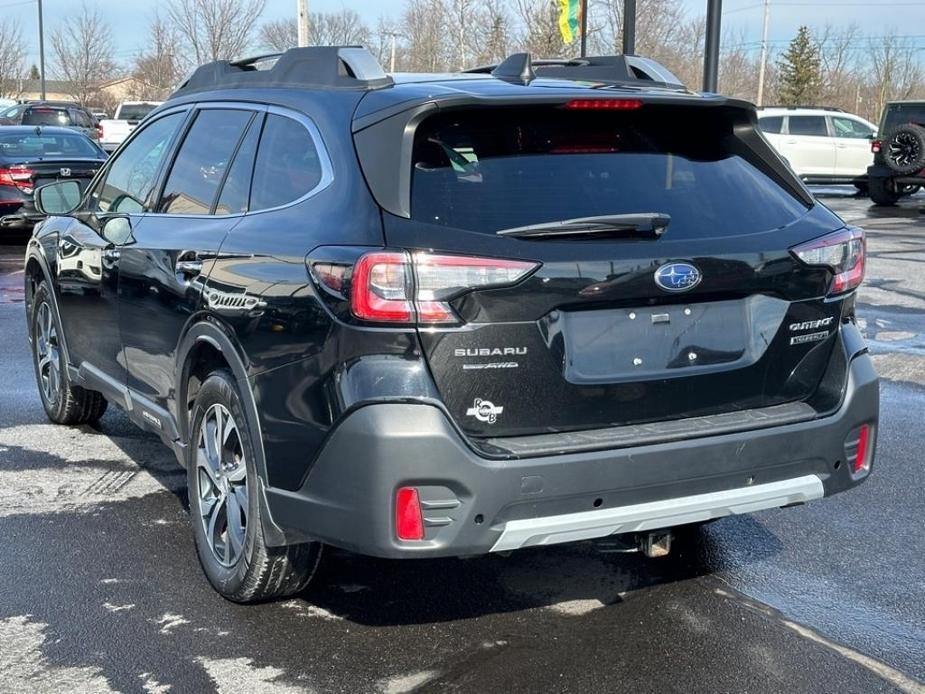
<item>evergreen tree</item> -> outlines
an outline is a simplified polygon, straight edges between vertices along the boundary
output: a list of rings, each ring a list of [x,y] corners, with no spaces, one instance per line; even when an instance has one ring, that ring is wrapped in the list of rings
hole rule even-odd
[[[33,64],[30,68],[28,78],[31,80],[40,80],[41,76],[37,65]]]
[[[779,75],[778,97],[782,106],[803,106],[813,104],[819,97],[822,89],[821,60],[818,46],[814,43],[807,26],[801,26],[796,36],[791,42],[787,50],[778,62]]]

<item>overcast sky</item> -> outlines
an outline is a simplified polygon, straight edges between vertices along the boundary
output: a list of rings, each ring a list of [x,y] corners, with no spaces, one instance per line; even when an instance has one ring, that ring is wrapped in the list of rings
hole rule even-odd
[[[799,25],[821,26],[827,23],[841,25],[857,22],[866,34],[873,36],[896,34],[914,36],[925,61],[925,0],[772,0],[770,38],[774,48],[781,46],[792,37]],[[112,25],[118,28],[114,37],[118,61],[127,62],[144,44],[146,27],[150,14],[166,4],[158,0],[87,0],[89,4],[99,6]],[[745,42],[757,42],[760,38],[763,0],[724,0],[724,29],[743,33]],[[396,16],[401,12],[404,0],[309,0],[311,11],[336,11],[346,6],[355,9],[372,25],[380,14]],[[31,48],[29,62],[38,62],[37,9],[36,0],[0,0],[0,13],[4,16],[18,19]],[[79,10],[79,0],[43,0],[46,32],[52,31],[68,14]],[[264,18],[271,19],[295,16],[297,0],[268,0]],[[704,14],[708,0],[679,0],[694,14]]]

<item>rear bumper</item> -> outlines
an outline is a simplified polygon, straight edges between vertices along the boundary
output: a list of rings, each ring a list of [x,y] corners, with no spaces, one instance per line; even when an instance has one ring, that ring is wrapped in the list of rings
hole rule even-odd
[[[643,446],[508,460],[489,460],[474,453],[438,407],[420,404],[370,404],[351,413],[331,435],[300,490],[268,489],[266,493],[269,512],[288,543],[314,539],[361,553],[386,557],[471,555],[660,528],[809,501],[851,488],[863,480],[853,478],[846,462],[845,440],[861,423],[871,424],[876,438],[879,403],[879,383],[869,357],[863,353],[851,361],[844,400],[838,411],[830,416],[792,424]],[[395,538],[393,498],[398,487],[417,486],[423,508],[425,540],[406,543]]]

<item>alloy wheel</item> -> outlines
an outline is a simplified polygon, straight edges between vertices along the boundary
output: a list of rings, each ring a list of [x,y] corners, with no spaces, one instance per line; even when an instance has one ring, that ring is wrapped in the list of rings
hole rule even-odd
[[[58,401],[61,386],[60,349],[57,331],[51,308],[47,302],[43,302],[37,307],[35,340],[36,344],[35,353],[41,387],[47,403],[53,404]]]
[[[919,155],[919,142],[912,134],[904,132],[900,132],[893,137],[889,144],[889,156],[891,160],[901,167],[909,166]]]
[[[227,408],[221,404],[214,404],[208,408],[200,424],[195,463],[198,485],[198,499],[199,513],[206,540],[215,558],[225,567],[233,566],[242,555],[246,534],[248,506],[248,489],[247,468],[238,426]]]

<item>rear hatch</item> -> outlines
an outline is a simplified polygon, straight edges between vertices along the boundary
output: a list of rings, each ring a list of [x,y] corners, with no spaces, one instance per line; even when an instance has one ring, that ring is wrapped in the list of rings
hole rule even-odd
[[[843,302],[826,300],[833,274],[830,268],[801,262],[790,249],[843,227],[839,219],[812,201],[755,132],[753,118],[747,109],[644,103],[634,99],[601,105],[596,98],[552,105],[448,110],[429,116],[416,127],[411,163],[410,218],[385,214],[386,243],[423,259],[414,272],[419,294],[433,285],[444,255],[515,260],[505,274],[485,281],[485,268],[456,259],[467,275],[447,282],[460,288],[445,296],[453,317],[419,327],[420,342],[443,401],[460,428],[472,437],[502,437],[593,429],[736,412],[803,401],[814,393],[829,360]]]

